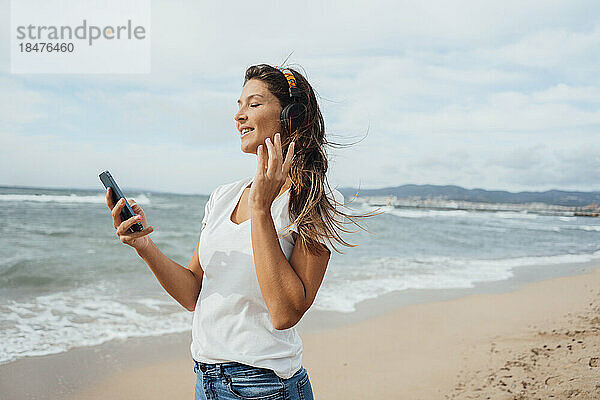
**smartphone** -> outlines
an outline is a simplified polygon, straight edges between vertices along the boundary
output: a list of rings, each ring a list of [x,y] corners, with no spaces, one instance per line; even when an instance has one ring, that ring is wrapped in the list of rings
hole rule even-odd
[[[130,218],[136,216],[128,202],[126,201],[125,197],[115,181],[109,172],[110,171],[104,171],[98,176],[106,188],[111,188],[112,199],[115,205],[121,198],[125,198],[125,205],[121,212],[121,220],[124,221]],[[138,222],[131,226],[130,230],[134,232],[139,232],[143,230],[143,226],[141,222]]]

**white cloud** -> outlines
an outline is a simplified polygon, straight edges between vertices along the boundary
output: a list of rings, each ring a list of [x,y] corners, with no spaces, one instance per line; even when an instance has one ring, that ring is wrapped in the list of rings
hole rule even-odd
[[[535,101],[542,102],[564,102],[587,103],[595,104],[600,103],[600,86],[572,86],[561,83],[544,90],[531,94]]]
[[[125,143],[157,141],[161,143],[172,142],[197,146],[234,143],[239,139],[234,127],[235,99],[237,94],[203,90],[197,87],[186,90],[158,91],[133,89],[122,93],[113,94],[109,91],[96,89],[83,91],[77,94],[81,112],[91,109],[99,110],[107,117],[97,125],[88,128],[94,132],[94,136],[105,135],[113,139],[118,138]]]
[[[335,185],[391,186],[406,183],[460,184],[467,187],[528,188],[556,185],[600,188],[592,176],[582,171],[596,166],[592,153],[579,153],[573,146],[591,149],[598,143],[600,84],[596,71],[599,61],[600,25],[597,20],[600,2],[543,1],[509,2],[311,2],[294,5],[294,17],[278,3],[204,2],[152,2],[152,75],[0,75],[0,116],[4,126],[2,139],[6,157],[18,167],[0,177],[0,183],[47,184],[54,178],[57,185],[85,186],[99,167],[120,168],[119,176],[146,187],[167,190],[188,191],[189,182],[198,179],[207,188],[254,173],[254,160],[242,154],[233,126],[233,114],[246,66],[259,62],[278,63],[293,50],[292,62],[300,62],[320,96],[330,139],[347,143],[369,133],[365,140],[351,148],[331,151],[331,182]],[[52,166],[52,174],[24,165],[25,145],[30,154]],[[0,71],[6,71],[8,49],[0,54]],[[5,31],[0,32],[0,50],[6,41]],[[586,159],[570,158],[567,154],[585,155]],[[3,11],[8,1],[0,2]]]
[[[14,127],[32,123],[47,116],[43,108],[47,99],[39,91],[28,89],[17,81],[6,77],[0,76],[0,126],[9,127]]]
[[[590,110],[578,108],[567,102],[547,103],[536,102],[533,96],[517,92],[504,92],[491,95],[483,104],[464,104],[451,105],[440,111],[434,112],[402,113],[399,117],[399,124],[408,132],[424,132],[431,134],[454,132],[469,134],[481,134],[497,132],[526,131],[530,133],[539,133],[543,134],[549,131],[563,130],[573,128],[581,128],[583,134],[590,134],[585,128],[590,127],[597,130],[600,125],[600,108],[594,108]]]
[[[57,135],[25,136],[3,132],[0,136],[0,183],[7,185],[21,185],[63,187],[102,188],[97,175],[105,169],[110,170],[123,187],[145,188],[153,190],[208,194],[218,185],[236,180],[243,176],[255,175],[256,165],[255,157],[243,154],[239,148],[217,149],[213,147],[197,148],[175,144],[156,145],[147,143],[129,144],[121,146],[110,143],[92,143],[75,140],[67,140]]]
[[[600,26],[596,25],[590,32],[576,32],[563,29],[551,29],[534,32],[525,36],[518,41],[487,52],[483,51],[483,55],[487,53],[492,60],[499,62],[506,62],[531,67],[536,67],[544,69],[561,68],[571,68],[569,60],[580,60],[584,58],[598,59],[597,52],[600,46]],[[575,64],[575,68],[580,67]]]

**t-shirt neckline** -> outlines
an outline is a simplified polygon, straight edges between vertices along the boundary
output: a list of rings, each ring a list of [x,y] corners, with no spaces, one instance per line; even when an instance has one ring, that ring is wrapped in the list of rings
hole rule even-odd
[[[251,218],[245,220],[238,224],[232,221],[231,217],[232,217],[233,212],[241,200],[244,190],[253,182],[253,178],[249,178],[250,180],[245,182],[242,186],[241,190],[239,190],[233,202],[233,206],[229,208],[228,217],[227,216],[228,223],[234,226],[234,227],[239,228],[250,222]],[[287,189],[277,197],[274,200],[272,204],[273,205],[282,197],[288,193],[291,188],[291,186]]]

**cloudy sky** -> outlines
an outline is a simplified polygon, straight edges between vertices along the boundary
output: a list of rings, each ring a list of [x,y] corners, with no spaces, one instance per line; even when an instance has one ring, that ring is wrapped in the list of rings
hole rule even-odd
[[[278,64],[293,51],[289,64],[302,69],[320,96],[329,139],[343,144],[363,140],[349,148],[331,149],[329,178],[331,185],[373,188],[406,184],[453,184],[465,187],[515,191],[559,189],[572,190],[600,190],[600,3],[596,1],[491,1],[297,2],[289,9],[281,2],[152,1],[152,74],[108,75],[26,75],[10,73],[9,29],[0,29],[0,185],[99,188],[98,172],[109,168],[122,186],[188,193],[209,193],[215,186],[255,174],[256,158],[242,153],[233,119],[246,67],[259,63]],[[0,0],[0,24],[10,26],[9,0]]]

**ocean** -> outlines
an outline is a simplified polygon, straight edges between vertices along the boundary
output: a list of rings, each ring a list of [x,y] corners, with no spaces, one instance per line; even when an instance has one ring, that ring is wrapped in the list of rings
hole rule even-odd
[[[103,190],[91,190],[20,188],[0,188],[0,364],[25,357],[63,352],[74,347],[96,345],[113,339],[157,335],[186,331],[191,328],[192,315],[167,294],[134,250],[120,242],[115,234]],[[469,288],[480,282],[507,280],[512,277],[515,269],[536,266],[580,263],[600,259],[600,218],[538,215],[524,212],[448,211],[383,207],[384,213],[362,222],[371,233],[361,231],[344,237],[358,247],[344,249],[344,255],[334,253],[313,308],[348,313],[354,311],[357,303],[395,290]],[[172,194],[125,190],[126,194],[142,205],[152,225],[158,229],[151,236],[162,251],[181,265],[187,266],[197,243],[207,196]],[[355,212],[366,212],[378,208],[356,203]]]

